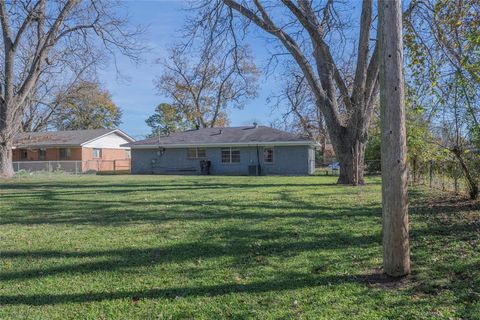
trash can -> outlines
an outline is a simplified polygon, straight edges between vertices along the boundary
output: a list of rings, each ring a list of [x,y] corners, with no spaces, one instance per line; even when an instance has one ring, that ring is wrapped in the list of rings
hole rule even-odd
[[[200,163],[201,174],[204,175],[210,175],[210,173],[211,161],[205,160],[201,160]]]

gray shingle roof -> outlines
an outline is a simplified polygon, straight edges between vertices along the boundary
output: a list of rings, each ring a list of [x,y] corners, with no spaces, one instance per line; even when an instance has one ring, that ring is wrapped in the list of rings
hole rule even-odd
[[[312,141],[308,138],[299,135],[284,131],[264,126],[243,126],[241,127],[203,128],[195,130],[191,130],[177,133],[173,133],[167,136],[161,136],[158,138],[152,138],[139,141],[129,144],[134,147],[147,146],[191,145],[226,144],[244,144],[267,143],[279,142],[284,143],[293,143],[297,142],[303,144],[307,144]]]
[[[15,135],[14,140],[14,146],[18,148],[25,147],[59,146],[79,146],[86,142],[112,132],[117,129],[93,129],[91,130],[58,131],[46,132],[26,132]]]

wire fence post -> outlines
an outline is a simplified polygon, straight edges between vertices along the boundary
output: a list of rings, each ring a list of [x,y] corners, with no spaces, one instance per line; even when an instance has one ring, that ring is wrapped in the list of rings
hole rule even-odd
[[[458,194],[458,178],[456,174],[455,173],[454,180],[454,188],[455,194]]]
[[[429,168],[430,172],[430,188],[434,187],[433,186],[433,160],[430,160],[430,164]]]
[[[413,176],[412,181],[413,179],[413,185],[415,185],[417,181],[416,182],[417,164],[416,157],[414,157],[412,162],[412,166],[413,172],[412,171]]]

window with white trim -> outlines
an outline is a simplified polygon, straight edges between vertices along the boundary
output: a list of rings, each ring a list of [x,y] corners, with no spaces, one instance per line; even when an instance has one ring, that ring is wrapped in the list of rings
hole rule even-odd
[[[240,163],[240,150],[235,148],[230,148],[232,147],[228,148],[222,148],[221,151],[221,159],[222,163]]]
[[[131,151],[130,149],[126,149],[125,151],[125,155],[126,159],[130,159],[131,157]]]
[[[102,149],[98,148],[93,148],[92,153],[93,151],[93,158],[102,158]]]
[[[204,148],[188,148],[187,151],[187,158],[190,159],[194,159],[205,158],[206,156],[206,149]]]
[[[273,163],[274,159],[274,151],[273,147],[264,147],[264,163]]]

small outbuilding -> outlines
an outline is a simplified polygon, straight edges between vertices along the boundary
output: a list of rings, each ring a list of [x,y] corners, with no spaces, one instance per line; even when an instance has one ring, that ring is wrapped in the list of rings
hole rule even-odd
[[[131,148],[132,164],[131,173],[136,174],[207,174],[230,175],[305,175],[312,174],[315,169],[315,154],[314,150],[315,142],[306,137],[265,126],[254,126],[205,128],[180,132],[148,139],[128,144]]]

